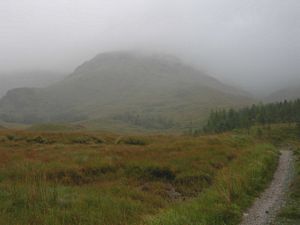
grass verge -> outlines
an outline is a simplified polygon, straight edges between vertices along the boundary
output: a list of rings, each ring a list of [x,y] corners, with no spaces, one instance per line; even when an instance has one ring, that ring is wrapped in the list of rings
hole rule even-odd
[[[286,204],[281,211],[278,216],[274,225],[296,225],[300,224],[300,144],[299,142],[293,144],[297,146],[294,152],[295,152],[295,171],[293,181],[290,188],[288,195],[288,199]]]

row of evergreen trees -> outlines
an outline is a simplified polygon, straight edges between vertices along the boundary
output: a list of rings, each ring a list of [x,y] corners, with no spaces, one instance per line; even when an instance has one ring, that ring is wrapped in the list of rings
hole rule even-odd
[[[300,99],[292,101],[288,101],[266,104],[253,105],[249,107],[244,108],[235,110],[236,109],[223,110],[215,111],[211,112],[207,124],[203,127],[203,132],[208,133],[218,133],[232,130],[238,128],[244,128],[249,129],[253,125],[259,124],[262,125],[267,125],[275,123],[300,123]]]
[[[121,121],[145,128],[150,129],[170,129],[177,125],[175,123],[172,119],[165,118],[161,116],[157,115],[148,115],[137,113],[131,112],[133,113],[128,112],[126,113],[114,116],[113,119]]]

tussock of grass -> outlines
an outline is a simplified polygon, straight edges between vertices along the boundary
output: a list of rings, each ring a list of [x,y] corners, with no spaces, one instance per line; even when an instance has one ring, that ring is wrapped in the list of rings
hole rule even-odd
[[[174,172],[170,169],[166,167],[152,166],[138,166],[132,165],[134,166],[128,166],[125,170],[127,175],[135,177],[141,180],[161,180],[172,181],[174,180],[176,176]]]
[[[142,146],[147,144],[147,141],[141,137],[121,137],[116,140],[116,144],[121,144],[136,145],[142,145]]]
[[[37,137],[27,139],[27,142],[35,143],[40,144],[49,144],[54,143],[54,141],[50,141],[46,138],[41,136],[37,136]]]
[[[78,132],[38,132],[28,131],[30,132],[22,131],[0,131],[0,142],[6,142],[4,141],[15,142],[19,142],[20,144],[27,145],[22,142],[27,142],[33,144],[51,144],[55,143],[64,144],[100,144],[106,142],[111,142],[115,140],[115,135],[105,134],[101,134]]]
[[[54,181],[58,183],[71,184],[79,185],[83,184],[90,183],[100,178],[104,175],[109,173],[113,173],[117,170],[114,167],[107,165],[104,166],[92,167],[87,167],[78,169],[74,169],[62,170],[50,172],[46,174],[47,180]]]
[[[80,144],[92,144],[90,143],[100,144],[104,142],[103,140],[97,137],[89,136],[79,136],[74,138],[70,141],[73,143]]]

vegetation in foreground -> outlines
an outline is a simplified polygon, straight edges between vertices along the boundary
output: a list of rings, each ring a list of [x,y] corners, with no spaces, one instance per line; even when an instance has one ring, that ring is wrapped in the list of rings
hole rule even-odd
[[[50,133],[3,130],[0,133],[0,200],[0,224],[13,225],[41,224],[46,225],[71,225],[164,224],[237,224],[245,207],[249,206],[252,200],[271,178],[277,163],[278,151],[263,135],[237,133],[213,135],[199,137],[183,136],[120,136],[104,133],[68,132],[54,132]]]

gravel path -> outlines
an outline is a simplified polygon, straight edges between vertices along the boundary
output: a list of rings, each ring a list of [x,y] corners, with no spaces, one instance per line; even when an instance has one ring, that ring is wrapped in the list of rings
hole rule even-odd
[[[279,161],[278,167],[274,175],[273,181],[270,185],[254,203],[252,207],[244,215],[241,225],[266,225],[271,224],[279,210],[284,203],[285,195],[292,177],[292,159],[293,161],[292,151],[285,150],[281,151],[281,155]]]

